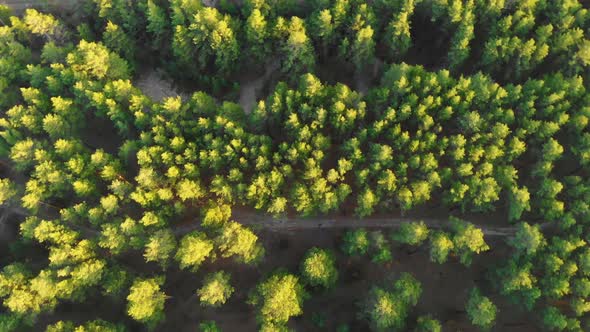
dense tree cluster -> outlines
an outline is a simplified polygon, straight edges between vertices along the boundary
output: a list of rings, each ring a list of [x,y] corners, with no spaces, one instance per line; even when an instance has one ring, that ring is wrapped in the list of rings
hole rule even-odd
[[[584,55],[587,44],[584,31],[587,27],[588,11],[577,1],[540,1],[521,1],[516,3],[501,15],[496,15],[491,19],[488,38],[485,43],[480,65],[488,71],[501,73],[503,78],[511,77],[519,79],[524,78],[542,64],[557,66],[562,72],[570,74],[578,73],[581,69],[587,65]]]
[[[336,59],[358,70],[364,70],[378,58],[387,61],[412,61],[408,52],[415,44],[414,38],[417,34],[415,21],[425,18],[435,23],[440,40],[447,40],[449,45],[442,47],[441,64],[454,71],[483,69],[501,80],[515,79],[520,80],[539,73],[543,65],[562,69],[569,74],[584,72],[590,63],[590,43],[587,36],[589,11],[578,0],[546,0],[513,2],[502,0],[440,0],[432,1],[412,0],[378,1],[370,4],[360,0],[330,0],[299,3],[287,0],[271,1],[248,0],[238,9],[225,0],[217,8],[204,6],[199,0],[143,0],[135,2],[94,0],[94,11],[99,18],[92,28],[95,35],[102,35],[107,46],[120,50],[127,60],[134,62],[137,41],[147,39],[176,76],[198,80],[216,91],[232,84],[224,75],[240,70],[239,64],[262,65],[272,57],[279,60],[284,73],[292,76],[312,70],[316,62],[325,63]],[[36,24],[41,18],[32,16],[27,23],[35,26],[40,35],[56,31],[49,20]]]

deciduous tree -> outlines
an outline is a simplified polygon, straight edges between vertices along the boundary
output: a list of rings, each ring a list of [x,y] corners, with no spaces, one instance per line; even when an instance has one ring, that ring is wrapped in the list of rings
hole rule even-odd
[[[213,248],[214,250],[214,245],[213,241],[207,238],[206,234],[199,232],[194,232],[186,235],[182,238],[178,247],[175,257],[179,264],[181,269],[188,268],[195,272],[203,262],[209,257],[214,255]]]
[[[473,288],[470,293],[468,301],[466,305],[466,310],[469,317],[472,323],[473,324],[484,329],[488,329],[492,327],[496,318],[497,309],[495,305],[486,297],[481,295],[479,290],[477,288]]]
[[[257,309],[257,319],[262,328],[269,327],[281,327],[285,326],[291,317],[298,316],[303,314],[303,302],[308,296],[303,287],[296,276],[281,272],[276,272],[267,279],[258,285],[252,292],[249,298],[249,303]]]
[[[211,273],[205,276],[202,287],[197,291],[201,304],[205,306],[219,307],[226,302],[234,291],[234,288],[230,284],[230,274],[223,271],[220,271]]]
[[[315,247],[307,252],[301,264],[301,273],[306,282],[312,286],[328,288],[333,287],[336,282],[338,277],[338,273],[335,262],[335,259],[332,253],[326,250]]]
[[[128,303],[127,308],[128,313],[133,319],[145,324],[151,328],[155,327],[158,323],[164,319],[164,305],[167,297],[164,292],[162,292],[160,288],[164,281],[164,278],[138,279],[134,280],[127,298]]]

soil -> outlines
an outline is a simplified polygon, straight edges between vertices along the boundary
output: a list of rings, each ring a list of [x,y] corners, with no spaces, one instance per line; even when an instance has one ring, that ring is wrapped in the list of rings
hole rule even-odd
[[[167,80],[164,76],[162,72],[154,69],[148,69],[139,73],[138,77],[134,83],[141,91],[155,102],[159,102],[169,97],[181,96],[185,101],[188,97],[187,94],[179,92],[173,85],[171,81]]]
[[[255,71],[246,71],[240,74],[238,79],[240,87],[238,103],[242,108],[246,114],[249,114],[254,108],[259,100],[264,99],[264,89],[271,77],[279,70],[280,66],[279,61],[273,61],[265,65],[263,72]],[[151,98],[154,102],[159,102],[169,97],[181,96],[185,100],[189,98],[189,94],[178,88],[169,80],[165,78],[164,73],[159,70],[149,69],[141,70],[134,84],[146,95]]]
[[[424,10],[419,4],[412,17],[412,28],[411,32],[412,38],[412,45],[405,56],[404,61],[411,65],[423,65],[427,70],[434,71],[444,68],[444,66],[450,45],[450,35],[445,32],[440,22],[433,22],[427,13],[429,10]],[[426,8],[426,2],[422,5]]]
[[[429,314],[443,322],[443,331],[479,331],[468,322],[464,308],[470,288],[477,285],[499,308],[496,325],[491,331],[516,332],[537,331],[532,314],[522,311],[496,294],[486,280],[485,273],[492,264],[508,256],[506,246],[497,239],[491,239],[490,244],[495,250],[477,256],[470,268],[453,261],[441,265],[430,262],[426,248],[412,251],[402,246],[393,249],[393,262],[383,265],[371,263],[369,258],[349,258],[339,253],[336,254],[340,281],[332,291],[311,291],[312,297],[304,303],[304,316],[291,319],[290,326],[297,331],[334,331],[339,324],[348,324],[352,331],[368,331],[367,323],[357,318],[358,305],[372,285],[387,287],[403,272],[409,272],[422,283],[422,295],[418,304],[411,312],[408,323],[414,322],[419,315]],[[298,273],[298,265],[307,250],[314,246],[331,249],[337,252],[343,229],[306,229],[291,233],[282,233],[263,231],[260,236],[269,254],[259,268],[235,264],[229,261],[220,261],[205,267],[195,275],[178,271],[170,274],[166,286],[166,291],[171,297],[166,306],[167,321],[156,331],[195,331],[200,321],[215,320],[223,331],[257,331],[254,310],[246,304],[248,292],[255,284],[277,268],[284,268],[293,273]],[[222,269],[231,272],[235,293],[225,305],[218,309],[208,309],[201,307],[195,292],[200,286],[202,278],[206,273]],[[322,328],[315,326],[312,317],[314,313],[326,317],[326,325]]]
[[[272,75],[278,71],[280,67],[280,62],[276,60],[264,65],[264,73],[249,73],[243,74],[239,81],[240,85],[239,98],[238,102],[246,114],[249,114],[257,104],[257,102],[265,97],[262,93],[266,83],[268,82]]]

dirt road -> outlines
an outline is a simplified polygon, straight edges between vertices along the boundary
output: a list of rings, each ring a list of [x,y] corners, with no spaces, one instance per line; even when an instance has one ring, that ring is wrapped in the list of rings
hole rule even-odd
[[[305,229],[348,228],[398,228],[402,223],[422,221],[430,228],[438,229],[448,226],[448,220],[444,219],[426,218],[383,217],[359,219],[354,217],[322,218],[323,217],[307,218],[288,217],[276,218],[265,214],[254,212],[234,211],[232,216],[234,220],[251,227],[256,228],[262,228],[273,231],[287,233]],[[480,228],[486,236],[511,236],[515,233],[517,228],[514,226],[481,226],[476,224],[476,227]],[[200,228],[199,220],[195,220],[193,223],[177,227],[174,231],[178,236]],[[552,223],[544,223],[540,225],[542,229],[548,228]]]

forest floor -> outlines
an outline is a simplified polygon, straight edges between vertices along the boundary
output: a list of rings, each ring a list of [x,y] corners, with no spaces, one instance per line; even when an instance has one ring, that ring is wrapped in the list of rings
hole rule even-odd
[[[392,247],[393,261],[387,264],[373,264],[368,257],[350,258],[340,253],[339,248],[344,229],[304,229],[288,234],[265,230],[260,233],[260,238],[268,253],[263,264],[255,267],[238,265],[229,261],[220,261],[206,267],[195,276],[183,272],[171,275],[167,282],[171,299],[168,308],[167,321],[159,331],[193,331],[199,320],[218,320],[223,331],[256,331],[255,313],[246,303],[249,289],[259,281],[277,268],[283,268],[292,273],[298,273],[299,265],[307,250],[315,246],[335,251],[340,279],[334,289],[327,291],[315,290],[303,306],[304,315],[292,320],[290,325],[296,331],[335,331],[338,325],[345,323],[350,326],[350,331],[369,331],[367,324],[358,316],[360,302],[365,298],[370,288],[376,285],[387,287],[403,272],[409,272],[422,283],[422,295],[418,304],[412,311],[407,322],[413,322],[420,315],[429,314],[443,322],[443,331],[480,331],[470,324],[464,310],[469,291],[473,286],[477,286],[497,305],[499,310],[495,327],[490,331],[505,332],[525,332],[538,330],[534,327],[534,314],[522,311],[499,295],[489,283],[486,274],[491,266],[509,257],[509,249],[499,237],[488,241],[493,249],[474,258],[472,265],[468,267],[459,264],[455,258],[444,264],[430,263],[428,250],[425,246],[418,249],[405,246]],[[232,273],[232,282],[236,292],[227,304],[219,309],[206,309],[200,306],[198,298],[193,291],[198,288],[204,274],[221,269]],[[321,327],[314,324],[314,315],[326,318],[325,326]],[[411,331],[413,326],[408,326],[407,331]]]
[[[168,97],[180,96],[185,100],[189,98],[188,94],[180,92],[173,84],[170,80],[166,79],[164,73],[156,69],[149,69],[141,72],[134,83],[141,91],[155,102],[159,102]]]
[[[307,250],[313,247],[329,249],[335,253],[339,277],[336,287],[327,291],[309,289],[312,296],[303,303],[304,316],[291,319],[289,326],[296,331],[335,331],[340,324],[348,324],[351,331],[370,331],[365,321],[358,317],[359,305],[372,286],[390,287],[402,272],[408,272],[421,282],[422,294],[418,303],[411,311],[408,322],[414,322],[418,316],[428,314],[441,321],[444,331],[476,332],[480,330],[471,325],[464,308],[471,288],[476,286],[498,306],[496,325],[488,332],[537,332],[538,317],[533,313],[524,311],[497,293],[486,275],[490,268],[510,257],[510,250],[501,238],[495,237],[488,240],[491,250],[474,257],[473,263],[468,267],[461,265],[454,256],[445,264],[431,263],[427,246],[417,248],[401,245],[392,246],[393,259],[390,263],[378,264],[371,262],[369,257],[346,257],[339,250],[344,229],[331,228],[327,229],[302,229],[297,232],[285,233],[263,230],[258,233],[267,253],[263,264],[252,266],[237,264],[229,259],[219,259],[212,263],[205,264],[195,273],[178,270],[177,266],[167,269],[164,290],[169,297],[166,302],[166,321],[154,331],[161,332],[173,331],[182,332],[196,331],[199,323],[206,320],[215,320],[223,331],[257,332],[254,309],[247,304],[248,293],[256,284],[278,268],[299,274],[299,265]],[[38,326],[60,319],[70,319],[80,321],[99,318],[115,321],[125,322],[131,331],[146,331],[143,327],[125,316],[125,299],[114,300],[98,295],[81,304],[68,303],[60,304],[54,314],[42,316]],[[232,274],[231,282],[236,291],[224,306],[217,308],[209,308],[201,306],[196,292],[206,274],[221,269]],[[142,264],[141,270],[149,274],[160,269],[156,265]],[[326,324],[320,328],[315,322],[322,316]],[[410,324],[405,331],[411,331],[414,327]]]
[[[249,114],[256,106],[259,100],[264,99],[264,97],[261,93],[267,83],[271,77],[280,67],[280,63],[277,61],[273,61],[265,65],[264,73],[260,74],[252,73],[254,74],[243,75],[239,81],[240,85],[239,98],[238,102],[246,114]]]

